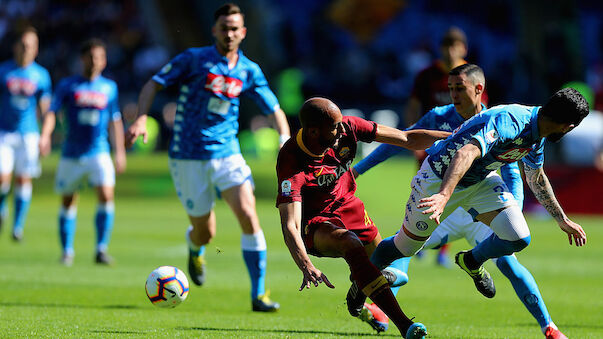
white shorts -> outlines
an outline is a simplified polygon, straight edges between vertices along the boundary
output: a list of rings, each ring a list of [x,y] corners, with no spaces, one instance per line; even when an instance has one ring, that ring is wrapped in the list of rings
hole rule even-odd
[[[442,245],[446,243],[452,242],[462,238],[465,238],[470,246],[475,246],[494,233],[490,227],[483,223],[478,221],[477,222],[473,221],[473,217],[460,207],[459,207],[443,221],[441,223],[435,230],[425,244],[424,248],[431,249]]]
[[[438,226],[435,220],[429,220],[430,214],[422,214],[422,209],[416,208],[420,200],[439,192],[442,180],[433,172],[428,162],[424,161],[421,168],[413,179],[411,185],[411,194],[406,205],[405,216],[402,227],[395,239],[396,246],[406,255],[412,255],[421,248],[424,241],[411,239],[415,237],[429,237]],[[491,172],[484,180],[467,188],[457,187],[446,206],[440,220],[444,220],[460,206],[473,217],[477,215],[517,204],[514,198],[501,178],[496,172]],[[409,236],[406,232],[411,233]]]
[[[23,176],[32,178],[39,177],[41,172],[39,162],[39,134],[35,133],[31,133],[23,134],[15,132],[0,132],[0,174],[4,175],[11,174],[14,169],[15,176]]]
[[[206,160],[195,160],[169,159],[170,172],[179,198],[186,211],[189,216],[196,217],[207,215],[213,208],[217,194],[216,190],[221,191],[243,184],[246,180],[251,180],[252,186],[251,170],[240,153],[224,158]]]
[[[102,186],[111,187],[115,186],[115,171],[111,157],[108,153],[103,153],[94,156],[78,158],[61,158],[58,165],[55,181],[55,191],[60,194],[68,194],[73,193],[81,187],[84,180],[87,178],[90,185],[94,187],[98,187]]]

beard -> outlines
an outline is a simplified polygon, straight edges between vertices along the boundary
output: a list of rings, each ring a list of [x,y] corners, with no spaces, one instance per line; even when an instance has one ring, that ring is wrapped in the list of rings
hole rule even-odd
[[[567,133],[553,133],[546,137],[546,139],[552,142],[557,143],[561,140],[561,138]]]

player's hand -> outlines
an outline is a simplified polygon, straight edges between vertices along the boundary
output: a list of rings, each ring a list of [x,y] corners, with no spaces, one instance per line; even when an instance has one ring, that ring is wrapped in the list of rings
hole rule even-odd
[[[558,222],[559,227],[568,234],[569,245],[572,245],[572,239],[576,246],[580,247],[586,244],[587,237],[585,232],[580,225],[568,219],[564,220],[565,221]]]
[[[440,193],[438,193],[429,197],[421,199],[416,207],[421,208],[428,208],[421,213],[426,214],[432,213],[428,219],[435,220],[438,225],[440,224],[440,217],[442,214],[449,198],[444,195]]]
[[[143,143],[147,144],[146,116],[143,115],[138,117],[134,122],[127,130],[125,134],[125,146],[128,148],[132,147],[136,141],[138,137],[142,135],[143,139]]]
[[[305,288],[310,288],[313,283],[316,288],[320,283],[323,283],[330,288],[334,288],[334,285],[331,284],[326,275],[319,270],[314,267],[308,269],[303,272],[303,280],[301,285],[298,291],[302,291]]]
[[[42,157],[46,156],[50,153],[51,149],[51,141],[49,137],[45,137],[41,136],[39,140],[39,152]]]
[[[356,180],[359,176],[359,173],[356,171],[354,167],[353,166],[351,170],[352,172],[353,176]]]

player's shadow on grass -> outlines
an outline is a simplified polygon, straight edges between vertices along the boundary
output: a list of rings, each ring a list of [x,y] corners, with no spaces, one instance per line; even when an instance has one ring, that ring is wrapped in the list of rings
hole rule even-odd
[[[43,307],[66,308],[79,308],[102,309],[141,309],[141,307],[133,305],[89,305],[67,304],[45,303],[36,303],[26,302],[22,303],[12,302],[0,302],[0,306],[13,307]]]
[[[378,336],[383,337],[395,337],[399,338],[400,336],[396,334],[397,330],[387,334],[382,333],[378,335],[376,332],[370,333],[347,332],[333,331],[309,330],[285,329],[266,329],[244,328],[231,328],[223,327],[225,328],[215,327],[176,327],[177,330],[200,331],[227,331],[240,333],[241,331],[246,332],[259,332],[266,333],[289,334],[311,334],[318,335],[322,334],[329,335],[345,336],[364,337]]]

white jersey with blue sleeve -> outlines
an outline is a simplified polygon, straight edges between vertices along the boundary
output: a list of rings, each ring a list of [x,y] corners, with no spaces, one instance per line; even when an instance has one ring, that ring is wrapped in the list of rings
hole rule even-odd
[[[544,160],[544,138],[539,137],[537,119],[539,107],[512,104],[496,106],[484,111],[466,121],[446,139],[437,142],[426,152],[430,155],[427,159],[431,168],[438,177],[442,178],[455,152],[473,139],[479,142],[481,150],[481,157],[475,160],[471,167],[460,181],[458,186],[467,187],[482,181],[491,172],[496,170],[505,164],[515,162],[522,159],[525,164],[534,168],[542,167]]]
[[[205,160],[224,157],[241,153],[237,136],[239,125],[238,121],[239,115],[240,95],[247,95],[255,101],[266,115],[273,114],[279,107],[278,100],[268,86],[267,80],[258,65],[246,58],[240,50],[237,64],[230,70],[228,66],[228,59],[219,54],[215,46],[191,48],[176,56],[151,79],[164,86],[179,85],[179,94],[173,135],[169,149],[169,157],[175,159]]]
[[[58,85],[53,97],[51,104],[50,112],[58,113],[63,109],[67,124],[67,134],[64,143],[62,157],[67,158],[75,158],[86,157],[104,153],[109,153],[110,149],[108,138],[108,130],[109,122],[121,119],[121,115],[118,103],[118,90],[115,82],[99,75],[93,81],[78,75],[63,79]]]
[[[39,100],[51,98],[51,81],[50,76],[47,70],[35,62],[25,67],[20,66],[11,60],[0,64],[0,131],[9,132],[16,132],[21,134],[32,133],[39,133],[37,119],[37,104]]]

